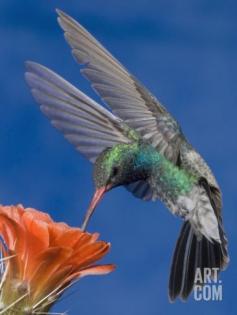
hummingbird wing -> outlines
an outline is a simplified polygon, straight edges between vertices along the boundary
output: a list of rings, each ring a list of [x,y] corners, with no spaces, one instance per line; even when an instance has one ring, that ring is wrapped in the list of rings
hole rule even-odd
[[[170,160],[176,163],[178,158],[180,145],[184,138],[181,129],[176,121],[150,92],[133,76],[126,70],[124,66],[111,55],[92,35],[73,19],[63,12],[58,10],[57,12],[59,16],[58,21],[65,33],[65,38],[71,47],[73,55],[78,62],[84,66],[81,72],[91,83],[93,88],[110,107],[115,115],[124,120],[129,126],[137,131],[144,139],[149,140],[152,145]]]
[[[83,93],[58,75],[45,67],[36,63],[28,62],[26,64],[27,71],[25,75],[27,83],[29,84],[32,93],[37,102],[41,105],[40,107],[43,113],[47,115],[55,127],[63,132],[66,138],[84,155],[93,163],[96,158],[105,148],[113,146],[119,143],[132,143],[136,138],[136,133],[131,131],[131,129],[118,118]]]
[[[170,160],[176,163],[178,158],[180,145],[184,138],[179,125],[153,95],[112,56],[98,41],[77,22],[63,12],[58,10],[59,17],[58,20],[60,25],[65,32],[65,37],[67,41],[72,48],[72,52],[78,63],[85,66],[81,71],[84,76],[91,82],[94,89],[110,107],[115,115],[121,118],[132,128],[139,132],[142,138],[147,140]],[[147,182],[140,180],[125,187],[137,197],[146,200],[156,199],[156,198]]]
[[[148,201],[152,200],[154,201],[158,199],[156,194],[153,194],[153,191],[148,183],[144,180],[138,180],[138,181],[131,183],[125,186],[128,191],[129,191],[137,198],[143,199],[144,201]]]

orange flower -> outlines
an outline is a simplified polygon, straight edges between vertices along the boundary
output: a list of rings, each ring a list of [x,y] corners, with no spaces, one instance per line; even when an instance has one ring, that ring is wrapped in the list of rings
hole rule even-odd
[[[1,310],[5,310],[5,315],[9,309],[9,314],[18,314],[14,309],[19,311],[19,314],[33,314],[37,312],[47,312],[52,305],[61,295],[68,286],[75,280],[87,275],[99,275],[108,273],[114,270],[114,265],[94,265],[94,263],[103,257],[109,250],[110,244],[101,241],[97,241],[99,235],[83,232],[78,228],[72,228],[64,223],[55,223],[49,215],[30,208],[25,209],[20,205],[16,206],[0,206],[0,234],[3,240],[2,244],[0,249],[2,253],[2,279],[0,287],[1,293],[0,307],[0,314],[3,314]]]

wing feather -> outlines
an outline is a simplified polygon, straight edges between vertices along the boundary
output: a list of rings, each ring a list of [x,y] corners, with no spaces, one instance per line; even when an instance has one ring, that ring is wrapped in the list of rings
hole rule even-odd
[[[125,69],[123,65],[112,56],[90,33],[77,22],[69,16],[63,12],[58,10],[58,21],[65,33],[65,39],[71,47],[74,56],[78,63],[85,66],[81,71],[84,76],[90,81],[94,89],[111,108],[114,114],[124,120],[130,127],[135,129],[139,132],[141,136],[149,140],[154,147],[161,152],[168,158],[174,162],[177,162],[180,143],[184,137],[178,124],[175,120],[152,94],[133,76]]]
[[[42,112],[48,116],[55,127],[62,131],[67,139],[83,154],[93,163],[96,158],[105,148],[113,146],[119,143],[130,143],[135,140],[131,138],[128,127],[119,119],[107,110],[98,104],[72,85],[50,70],[43,66],[29,61],[26,65],[27,71],[25,76],[34,97],[41,106]]]

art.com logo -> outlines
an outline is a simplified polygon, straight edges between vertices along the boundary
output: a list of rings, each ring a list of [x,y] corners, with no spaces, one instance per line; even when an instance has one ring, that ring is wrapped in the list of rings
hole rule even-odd
[[[194,284],[195,282],[194,291],[194,299],[197,301],[222,301],[223,295],[222,285],[222,281],[218,280],[218,276],[219,268],[204,268],[203,273],[200,268],[196,269]]]

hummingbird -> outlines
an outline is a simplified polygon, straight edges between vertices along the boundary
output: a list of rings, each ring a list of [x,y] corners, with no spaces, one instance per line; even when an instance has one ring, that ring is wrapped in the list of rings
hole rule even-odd
[[[92,87],[111,110],[99,104],[51,70],[35,62],[26,62],[26,72],[25,76],[34,98],[40,105],[41,110],[50,120],[53,126],[62,131],[66,139],[74,145],[76,149],[94,164],[94,170],[93,177],[96,190],[86,213],[82,227],[84,231],[96,207],[107,191],[122,185],[136,197],[145,200],[161,200],[172,213],[184,221],[174,251],[169,280],[169,297],[171,302],[178,298],[186,300],[196,284],[195,276],[198,269],[203,275],[206,268],[222,270],[227,266],[229,259],[227,248],[227,239],[223,228],[222,211],[222,197],[220,188],[210,168],[201,156],[193,147],[186,138],[180,126],[176,120],[160,102],[147,89],[80,24],[64,12],[57,10],[59,24],[63,30],[66,41],[71,47],[73,56],[82,67],[81,72],[91,83]]]

